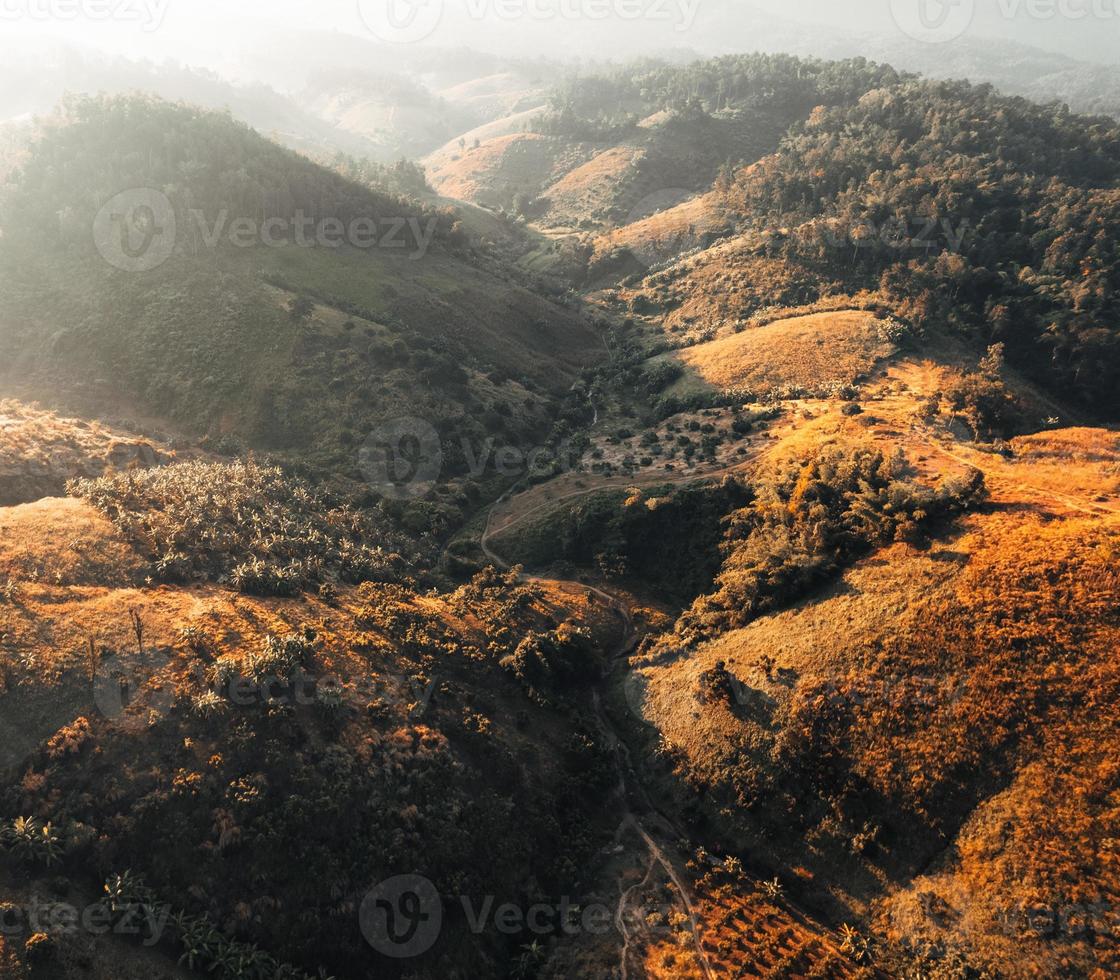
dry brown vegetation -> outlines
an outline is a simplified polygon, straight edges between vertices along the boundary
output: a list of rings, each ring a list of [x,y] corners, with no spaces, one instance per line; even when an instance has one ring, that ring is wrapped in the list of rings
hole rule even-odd
[[[62,493],[69,479],[99,476],[109,470],[154,466],[171,458],[167,448],[101,423],[66,418],[10,399],[0,401],[0,506],[7,506]]]
[[[464,136],[467,146],[450,145],[427,158],[428,176],[433,186],[443,195],[491,207],[510,207],[516,194],[527,191],[532,193],[589,157],[593,151],[591,147],[567,144],[563,141],[533,133],[518,132],[492,136],[484,132]],[[474,146],[474,139],[482,140],[481,145]]]
[[[762,393],[788,388],[816,390],[853,383],[862,376],[866,377],[880,361],[898,350],[885,333],[884,322],[873,314],[861,311],[839,311],[777,321],[761,327],[749,327],[741,332],[684,350],[680,355],[681,360],[705,381],[721,389],[737,388]]]
[[[1120,832],[1115,805],[1118,789],[1111,763],[1120,736],[1115,704],[1119,528],[1113,506],[1116,434],[1104,430],[1066,429],[1015,439],[1006,458],[923,430],[913,415],[926,393],[891,379],[863,399],[867,418],[846,419],[829,411],[789,428],[770,452],[771,464],[860,433],[907,449],[915,479],[928,482],[980,467],[987,479],[992,502],[926,538],[884,545],[817,593],[670,658],[653,649],[644,668],[644,711],[701,808],[742,849],[778,871],[803,899],[829,907],[834,921],[868,919],[877,963],[890,972],[922,967],[956,977],[971,966],[998,976],[1103,976],[1115,968],[1117,870],[1109,841]],[[898,375],[917,385],[939,375],[901,365]]]

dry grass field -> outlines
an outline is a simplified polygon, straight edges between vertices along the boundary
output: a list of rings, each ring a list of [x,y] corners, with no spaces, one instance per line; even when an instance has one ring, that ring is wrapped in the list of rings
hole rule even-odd
[[[542,222],[551,227],[598,227],[608,212],[620,202],[633,199],[636,192],[632,188],[648,151],[639,146],[622,144],[599,153],[581,165],[565,173],[560,179],[543,189],[542,196],[548,203],[548,211]]]
[[[896,347],[882,336],[881,319],[865,311],[837,311],[775,321],[765,326],[753,328],[684,350],[679,355],[681,361],[707,383],[721,389],[741,389],[762,393],[788,388],[816,390],[852,383],[859,377],[868,375],[884,359],[895,353]]]
[[[165,448],[158,447],[151,441],[127,434],[104,424],[63,418],[53,413],[39,410],[13,400],[0,400],[0,506],[35,500],[43,496],[61,494],[68,479],[98,476],[110,469],[123,469],[133,465],[149,467],[170,459]]]
[[[517,131],[491,136],[484,132],[472,137],[463,148],[456,142],[430,155],[425,161],[431,185],[442,195],[490,207],[510,207],[514,196],[523,192],[535,197],[542,188],[591,156],[592,148],[582,144],[571,144],[544,135],[522,132],[519,126]],[[474,139],[480,139],[480,146],[474,146]],[[533,113],[526,113],[526,122]],[[498,128],[507,128],[504,123]]]

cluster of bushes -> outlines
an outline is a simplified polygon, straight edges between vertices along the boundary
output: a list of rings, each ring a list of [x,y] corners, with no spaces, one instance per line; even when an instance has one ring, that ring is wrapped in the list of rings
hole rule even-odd
[[[44,823],[32,817],[19,817],[0,826],[0,849],[10,854],[19,860],[31,863],[42,864],[49,867],[60,862],[64,855],[64,845],[55,828],[50,821]]]
[[[203,579],[229,583],[243,592],[258,595],[290,595],[331,579],[352,583],[396,580],[421,559],[411,544],[380,512],[357,508],[324,489],[316,488],[274,467],[260,466],[251,460],[225,463],[187,462],[163,468],[71,482],[69,493],[87,500],[105,514],[150,558],[153,577],[162,582],[184,582]]]
[[[992,345],[976,372],[966,373],[956,380],[945,390],[944,395],[952,411],[966,422],[977,439],[1000,439],[1012,436],[1023,423],[1024,409],[1020,401],[1001,379],[1004,344]]]
[[[532,697],[555,691],[570,683],[591,679],[596,673],[595,646],[589,633],[570,623],[566,623],[549,632],[533,631],[519,643],[513,653],[502,659],[501,664],[522,682]]]
[[[905,479],[907,463],[901,455],[889,458],[876,448],[839,446],[821,449],[802,462],[791,464],[768,481],[752,486],[753,501],[729,516],[724,543],[725,559],[715,591],[698,599],[677,624],[677,638],[686,645],[747,624],[756,616],[790,602],[875,545],[917,536],[925,524],[977,504],[985,494],[983,474],[976,470],[966,479],[948,481],[932,490]]]
[[[170,925],[169,935],[149,935],[144,938],[150,941],[170,941],[181,953],[178,962],[192,970],[204,970],[224,980],[331,980],[323,971],[313,976],[289,964],[279,962],[254,944],[235,941],[218,929],[206,915],[194,915],[183,912],[171,913],[170,906],[159,901],[154,890],[146,885],[143,878],[128,871],[109,877],[105,882],[102,903],[114,924],[126,920],[131,923],[147,925],[157,922],[166,922]]]
[[[608,491],[582,498],[578,504],[558,511],[537,525],[527,526],[500,544],[504,552],[527,564],[544,564],[560,560],[599,569],[611,577],[635,576],[671,600],[686,603],[710,587],[720,567],[720,546],[723,535],[722,519],[748,499],[745,487],[730,478],[715,486],[651,489],[646,493]]]
[[[316,636],[313,630],[306,628],[302,631],[281,637],[274,635],[267,636],[261,649],[251,652],[242,659],[231,656],[222,656],[215,660],[212,669],[213,680],[218,688],[224,688],[233,678],[243,676],[258,682],[270,679],[288,680],[309,663],[315,646]]]

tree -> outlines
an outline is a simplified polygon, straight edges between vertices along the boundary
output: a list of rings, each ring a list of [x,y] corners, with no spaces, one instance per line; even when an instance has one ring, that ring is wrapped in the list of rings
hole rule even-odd
[[[287,306],[290,318],[293,322],[302,324],[309,320],[315,309],[315,302],[306,296],[298,296],[291,299]]]
[[[1005,344],[1001,342],[990,346],[986,354],[980,363],[980,372],[982,376],[990,380],[999,380],[1002,375],[1005,359]]]

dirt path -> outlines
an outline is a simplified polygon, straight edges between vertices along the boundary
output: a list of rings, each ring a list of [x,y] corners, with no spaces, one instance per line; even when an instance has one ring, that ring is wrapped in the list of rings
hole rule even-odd
[[[634,766],[629,747],[605,707],[599,690],[594,690],[591,699],[596,722],[611,752],[618,778],[613,794],[622,817],[615,839],[620,844],[628,831],[633,830],[643,843],[646,854],[639,866],[646,868],[644,878],[626,888],[619,882],[619,897],[614,918],[621,940],[619,975],[624,980],[630,977],[631,962],[640,930],[631,930],[626,919],[629,902],[647,886],[658,865],[674,886],[687,915],[689,930],[706,980],[716,977],[705,947],[704,928],[688,886],[659,840],[688,839],[652,801]],[[1120,510],[1084,499],[1019,481],[1005,472],[1003,466],[968,449],[945,446],[938,433],[928,427],[911,425],[900,440],[912,451],[932,453],[982,472],[990,486],[1002,487],[1038,502],[1098,517],[1120,517]],[[495,528],[498,510],[514,503],[517,497],[506,494],[490,508],[479,545],[486,558],[499,567],[510,568],[509,563],[491,546],[493,538],[564,502],[600,492],[615,485],[609,477],[591,486],[557,496],[522,510],[511,505],[506,522]],[[529,577],[594,594],[625,621],[625,637],[611,656],[606,683],[616,680],[620,671],[626,671],[627,658],[639,638],[627,601],[600,588],[581,583]],[[678,485],[717,479],[755,467],[777,447],[767,446],[755,456],[720,470],[669,479],[623,481],[627,486]],[[799,924],[811,930],[823,947],[840,956],[839,942],[802,909],[787,901],[782,904]],[[635,813],[631,801],[643,810],[644,820]]]

